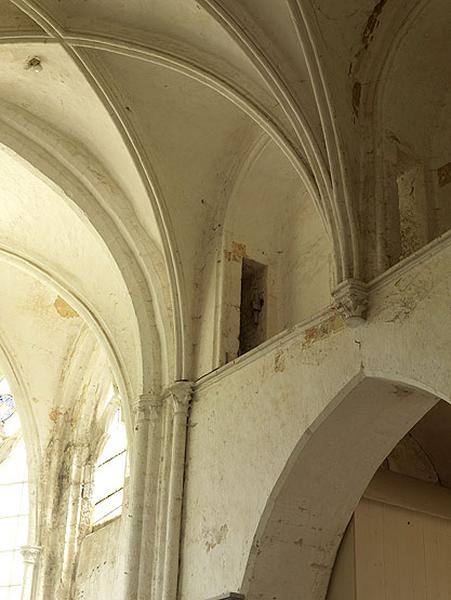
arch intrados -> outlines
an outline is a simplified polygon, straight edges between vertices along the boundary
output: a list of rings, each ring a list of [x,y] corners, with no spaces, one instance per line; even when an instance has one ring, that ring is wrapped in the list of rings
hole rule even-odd
[[[51,271],[49,267],[41,265],[27,257],[21,255],[13,250],[0,246],[0,260],[27,273],[45,285],[50,287],[78,312],[93,332],[101,347],[105,350],[111,365],[113,376],[118,386],[121,396],[129,401],[124,403],[124,409],[126,418],[130,419],[131,402],[133,398],[133,391],[132,386],[127,376],[126,371],[115,344],[114,340],[105,323],[89,304],[90,303],[71,287],[69,283],[65,281],[59,276]]]
[[[59,144],[55,148],[55,155],[48,154],[47,147],[35,144],[34,137],[40,135],[40,131],[33,131],[30,137],[19,131],[24,127],[33,129],[33,124],[23,121],[23,117],[16,115],[18,129],[8,122],[3,114],[1,122],[0,143],[41,176],[53,187],[62,198],[71,204],[70,208],[75,211],[96,237],[100,238],[120,271],[134,308],[137,321],[136,326],[139,337],[141,358],[137,362],[139,372],[138,379],[142,383],[139,390],[134,390],[135,396],[146,389],[150,389],[160,382],[160,343],[151,294],[144,274],[137,261],[130,259],[132,251],[113,219],[106,211],[96,197],[99,192],[93,182],[85,181],[86,173],[71,173],[77,167],[72,161],[70,172],[66,165],[68,158]],[[126,396],[130,396],[130,385]],[[84,305],[90,304],[85,300]],[[97,314],[96,319],[101,319]]]
[[[248,600],[260,600],[309,598],[313,600],[324,600],[337,550],[347,525],[357,504],[378,467],[396,444],[440,399],[422,386],[415,386],[394,380],[360,375],[346,386],[304,434],[295,448],[268,501],[255,535],[242,586]]]
[[[260,160],[265,160],[265,153],[273,153],[274,158],[272,167],[275,176],[282,180],[285,180],[276,169],[280,166],[278,162],[280,156],[287,157],[284,155],[275,156],[280,150],[271,138],[267,136],[263,133],[252,142],[243,156],[234,173],[231,174],[229,187],[212,218],[211,223],[211,228],[213,228],[214,224],[221,223],[222,227],[218,228],[218,236],[221,240],[220,244],[222,248],[225,248],[225,242],[229,228],[229,221],[233,214],[237,209],[239,202],[240,194],[242,186],[247,183],[248,179],[256,179],[254,175],[254,169],[258,168]],[[334,235],[329,222],[319,210],[317,205],[309,187],[304,186],[304,190],[310,202],[312,202],[315,208],[321,224],[324,235],[326,236],[330,245],[331,255],[336,270],[337,267],[337,256],[336,249],[334,245]],[[302,188],[296,189],[299,193]],[[292,164],[288,161],[287,166]],[[293,174],[297,174],[294,169]],[[277,167],[273,168],[276,163]]]

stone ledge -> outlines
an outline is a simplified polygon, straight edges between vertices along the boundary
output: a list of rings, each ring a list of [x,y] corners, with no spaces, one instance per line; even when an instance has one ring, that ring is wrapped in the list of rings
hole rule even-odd
[[[210,600],[244,600],[245,597],[242,594],[233,592],[229,592],[214,597],[209,599]]]

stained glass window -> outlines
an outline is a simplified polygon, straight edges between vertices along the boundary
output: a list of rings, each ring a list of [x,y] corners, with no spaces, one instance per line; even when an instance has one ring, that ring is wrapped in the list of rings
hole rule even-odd
[[[22,595],[23,574],[23,558],[20,551],[20,547],[28,543],[28,485],[26,448],[20,432],[20,422],[16,410],[14,399],[10,392],[6,379],[1,379],[0,384],[0,424],[2,428],[0,438],[0,586],[0,600],[20,600]]]
[[[6,393],[4,394],[0,394],[0,419],[4,424],[14,413],[16,408],[14,399],[11,394]]]

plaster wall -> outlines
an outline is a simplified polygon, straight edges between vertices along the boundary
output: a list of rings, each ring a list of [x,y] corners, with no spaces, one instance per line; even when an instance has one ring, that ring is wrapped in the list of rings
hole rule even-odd
[[[395,269],[371,285],[371,306],[368,323],[356,329],[348,329],[338,316],[330,311],[320,323],[309,323],[284,333],[215,373],[200,380],[197,385],[189,425],[189,430],[181,589],[181,598],[208,598],[229,590],[235,591],[241,588],[251,545],[261,517],[275,487],[299,440],[308,438],[312,430],[331,410],[348,384],[362,373],[415,384],[445,399],[451,397],[451,381],[448,371],[439,367],[451,360],[451,354],[442,318],[448,309],[451,289],[451,252],[449,235],[405,263],[403,269]]]
[[[13,391],[18,397],[19,409],[25,426],[24,412],[26,408],[30,410],[37,427],[38,439],[33,441],[37,447],[45,448],[52,428],[59,414],[59,410],[64,400],[61,379],[61,372],[83,325],[82,321],[76,312],[60,298],[58,294],[27,274],[0,261],[0,277],[4,288],[9,291],[0,298],[0,307],[3,320],[0,330],[0,346],[13,363],[13,370],[20,381],[21,389]],[[14,323],[14,328],[6,327],[10,323]]]
[[[106,598],[113,600],[118,600],[124,596],[124,558],[123,546],[120,541],[123,537],[123,522],[121,516],[95,530],[83,539],[80,549],[77,571],[74,586],[74,599],[79,600],[96,600]]]
[[[331,247],[316,209],[311,198],[301,194],[286,204],[283,224],[280,233],[280,243],[285,250],[281,267],[281,329],[283,330],[307,319],[329,305],[332,282]]]
[[[254,149],[254,154],[242,168],[228,204],[222,241],[223,247],[217,262],[216,277],[220,279],[220,285],[205,285],[205,295],[207,299],[215,292],[217,313],[211,312],[212,300],[206,302],[205,309],[199,317],[203,319],[199,344],[200,350],[201,374],[208,372],[208,362],[213,344],[207,345],[214,327],[208,327],[212,319],[219,319],[216,344],[219,348],[218,363],[223,364],[237,358],[239,346],[242,263],[244,257],[267,266],[264,303],[266,339],[310,317],[329,304],[331,287],[330,266],[331,247],[313,200],[288,161],[273,143],[260,140]]]
[[[311,316],[330,303],[329,261],[330,245],[312,199],[287,160],[273,143],[268,143],[246,173],[246,177],[241,181],[231,199],[225,226],[226,251],[230,251],[234,260],[234,244],[241,244],[243,254],[268,266],[268,283],[267,338]]]

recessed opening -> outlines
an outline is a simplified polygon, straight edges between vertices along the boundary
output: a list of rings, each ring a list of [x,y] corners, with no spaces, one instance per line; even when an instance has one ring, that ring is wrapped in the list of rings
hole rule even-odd
[[[240,315],[239,346],[239,350],[238,354],[241,355],[256,347],[266,339],[266,292],[267,266],[244,257],[242,263],[241,286]]]
[[[451,574],[440,558],[449,555],[451,544],[451,436],[451,406],[441,400],[403,437],[383,462],[366,490],[355,511],[342,542],[334,567],[327,600],[351,599],[356,600],[382,597],[387,600],[406,600],[412,598],[449,598],[451,593]]]

